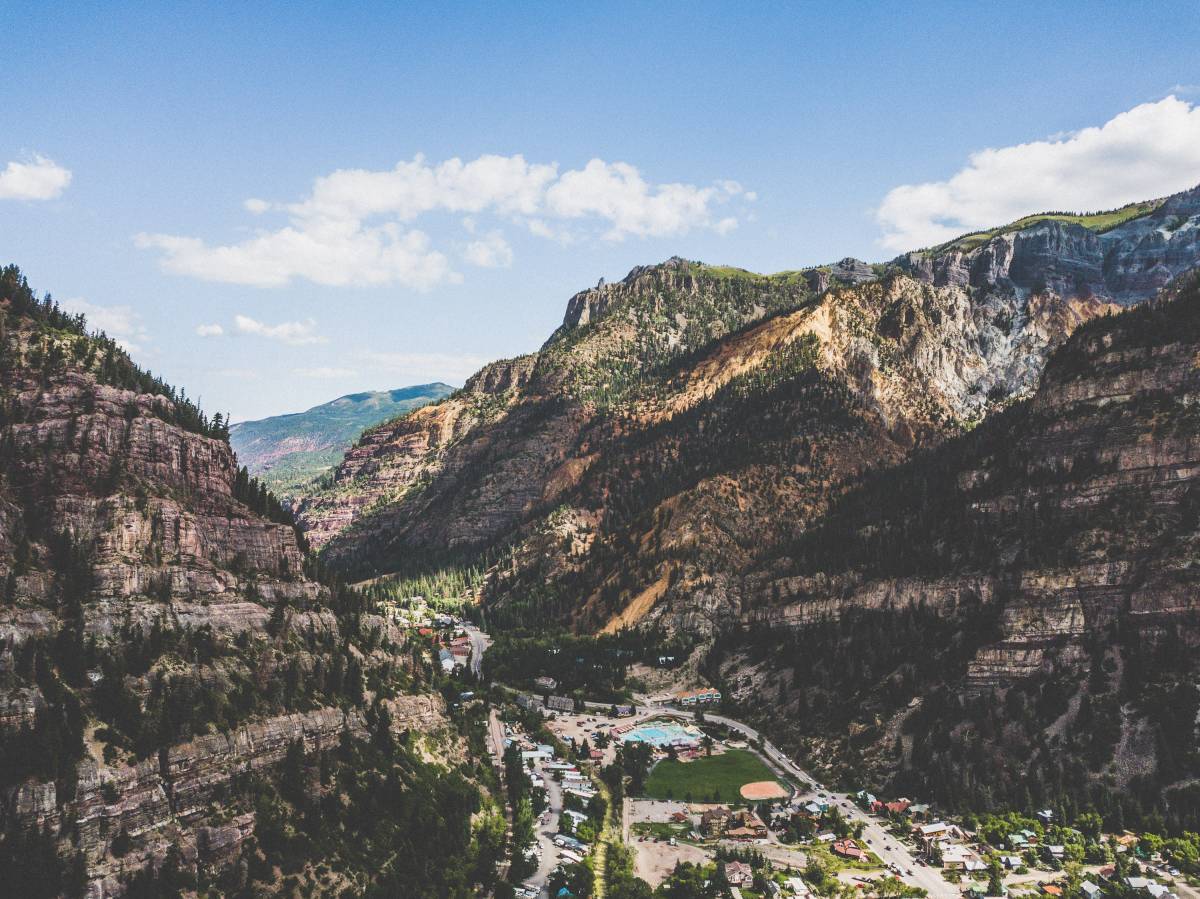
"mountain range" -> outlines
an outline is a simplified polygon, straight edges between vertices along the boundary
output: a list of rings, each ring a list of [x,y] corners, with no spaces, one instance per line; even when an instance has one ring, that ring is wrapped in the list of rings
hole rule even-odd
[[[230,443],[239,460],[252,475],[260,479],[278,496],[288,499],[334,467],[364,429],[404,414],[420,406],[444,397],[454,390],[448,384],[432,383],[381,391],[372,391],[349,394],[301,412],[236,423],[230,426]]]
[[[435,576],[459,569],[484,570],[477,594],[493,627],[528,630],[552,623],[589,634],[641,627],[691,644],[690,665],[741,698],[807,760],[977,808],[1021,800],[1026,789],[1047,802],[1098,791],[1097,803],[1147,802],[1194,823],[1196,752],[1171,749],[1170,723],[1193,707],[1196,622],[1194,556],[1196,475],[1195,288],[1186,275],[1200,263],[1200,189],[1099,214],[1046,213],[872,266],[855,260],[771,276],[674,258],[571,297],[561,326],[537,352],[487,365],[452,396],[364,433],[324,488],[298,506],[300,526],[328,564],[357,578]],[[1010,726],[983,713],[1006,701],[1016,708]],[[1150,681],[1161,703],[1152,709],[1138,691]],[[1087,735],[1101,718],[1105,736]]]
[[[134,363],[118,344],[34,293],[15,266],[0,271],[0,864],[14,896],[333,895],[464,897],[491,890],[507,837],[501,790],[484,747],[484,706],[457,707],[423,636],[380,613],[379,591],[410,595],[412,583],[466,585],[471,612],[497,634],[606,634],[634,629],[687,657],[675,677],[714,682],[738,712],[828,779],[928,797],[953,810],[1094,808],[1106,822],[1200,828],[1200,688],[1200,188],[1100,214],[1046,213],[875,265],[856,260],[769,275],[674,258],[571,296],[561,325],[536,352],[486,365],[457,391],[438,384],[343,398],[305,413],[231,427]],[[295,512],[237,460],[280,480],[324,463],[372,417],[328,477],[296,489]]]

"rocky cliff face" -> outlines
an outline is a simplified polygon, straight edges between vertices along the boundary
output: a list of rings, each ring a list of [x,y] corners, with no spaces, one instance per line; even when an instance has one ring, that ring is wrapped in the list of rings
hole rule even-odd
[[[26,782],[7,796],[3,813],[10,824],[71,831],[71,844],[79,849],[87,863],[87,896],[96,899],[123,894],[125,880],[132,874],[162,865],[172,847],[184,864],[218,869],[238,856],[255,831],[255,812],[233,813],[227,811],[229,796],[238,780],[276,769],[294,744],[310,755],[336,748],[345,735],[364,740],[370,733],[362,712],[325,708],[307,712],[276,716],[167,748],[155,759],[110,765],[88,759],[80,764],[73,796],[60,798],[54,782]],[[394,734],[408,731],[434,732],[446,726],[444,705],[438,696],[405,696],[388,703]],[[135,848],[122,851],[116,846],[127,837]]]
[[[1081,736],[1098,713],[1075,692],[1070,709],[1038,698],[1048,677],[1068,694],[1080,665],[1127,666],[1125,655],[1097,651],[1096,635],[1193,614],[1180,586],[1191,575],[1153,547],[1164,535],[1131,539],[1136,483],[1181,515],[1194,437],[1162,438],[1143,410],[1173,390],[1190,397],[1189,346],[1132,351],[1108,377],[1113,360],[1080,340],[1054,355],[1077,329],[1098,335],[1111,314],[1153,299],[1174,277],[1200,264],[1199,189],[1104,216],[1043,216],[874,267],[856,261],[767,277],[673,259],[572,297],[563,324],[514,379],[486,368],[470,391],[370,435],[338,474],[339,489],[306,505],[300,518],[332,563],[363,576],[412,568],[415,559],[489,564],[482,591],[493,624],[525,625],[555,620],[584,631],[650,626],[695,641],[716,677],[740,697],[773,697],[799,719],[838,700],[820,691],[822,674],[779,662],[799,654],[863,673],[859,697],[887,695],[873,718],[835,722],[878,750],[862,764],[921,777],[962,760],[936,751],[904,727],[955,728],[962,723],[943,706],[1014,688],[1031,709],[1021,741],[1035,741],[1037,717],[1055,709],[1053,740],[1072,743],[1123,787],[1147,770],[1145,717],[1096,674],[1093,700],[1120,727],[1113,745]],[[940,521],[941,507],[888,529],[868,517],[810,557],[812,543],[833,531],[863,483],[920,468],[932,458],[959,479],[936,488],[943,497],[978,489],[982,497]],[[892,544],[903,564],[888,572],[832,562],[842,546],[859,546],[868,561]],[[1041,747],[999,755],[994,764],[1059,764],[1065,755]],[[1048,358],[1079,358],[1083,379],[1042,380]],[[921,564],[968,537],[976,557]],[[861,661],[890,628],[909,644]],[[1188,404],[1161,411],[1186,433]],[[750,627],[773,652],[731,638]],[[886,498],[888,509],[926,496],[919,493]],[[895,696],[918,702],[904,718]],[[981,522],[1004,522],[1004,541]],[[1095,402],[1077,403],[1080,389],[1096,392]],[[968,444],[979,452],[971,465],[960,456]],[[846,647],[826,659],[823,646]]]
[[[1026,292],[1052,292],[1061,296],[1093,296],[1126,305],[1142,301],[1194,266],[1200,250],[1200,187],[1165,199],[1149,212],[1101,233],[1076,222],[1047,218],[1022,229],[999,234],[976,247],[960,241],[935,250],[905,254],[894,264],[934,284],[986,289],[998,286]]]
[[[1022,801],[1022,790],[1033,790],[1037,802],[1060,801],[1065,793],[1112,808],[1111,790],[1136,792],[1180,822],[1195,820],[1197,677],[1200,522],[1200,282],[1193,278],[1154,306],[1091,322],[1051,358],[1037,393],[972,432],[876,476],[835,505],[819,524],[780,551],[759,571],[756,592],[773,598],[748,614],[759,636],[727,640],[711,661],[741,700],[769,715],[799,748],[898,779],[899,786],[969,805]],[[850,653],[875,655],[865,674],[826,684],[815,671]],[[919,609],[934,640],[905,632],[904,623]],[[873,643],[876,626],[909,646]],[[936,659],[936,669],[921,671],[920,652]],[[999,729],[1005,738],[985,748],[979,745]]]
[[[536,354],[487,367],[459,395],[366,434],[336,473],[334,488],[308,499],[298,510],[302,527],[331,563],[362,577],[413,567],[413,557],[544,556],[553,541],[581,549],[617,536],[596,533],[596,524],[609,514],[606,461],[656,437],[663,421],[697,409],[734,380],[770,370],[777,351],[803,336],[818,340],[816,364],[827,380],[848,391],[865,427],[878,426],[886,438],[875,447],[858,447],[848,472],[893,460],[893,442],[903,452],[951,433],[1034,389],[1047,355],[1080,323],[1151,295],[1173,274],[1200,259],[1200,193],[1194,191],[1148,208],[1149,213],[1101,234],[1073,222],[1040,221],[966,249],[959,247],[908,255],[885,267],[847,259],[830,266],[766,277],[679,261],[635,269],[620,283],[599,285],[570,298],[563,324]],[[519,565],[496,569],[490,594],[503,601],[509,590],[538,581],[557,589],[555,571],[524,572]],[[694,491],[725,490],[731,478],[743,498],[760,490],[757,474],[743,482],[732,459],[715,481],[694,484]],[[679,566],[646,563],[646,580],[618,591],[630,602]],[[573,580],[591,561],[554,553],[553,566]],[[676,518],[709,503],[693,495],[677,497],[670,514]],[[774,538],[795,526],[782,512],[763,529]],[[738,409],[730,408],[716,427],[737,426]],[[606,572],[587,587],[590,596],[609,578]],[[817,496],[839,488],[828,483],[812,488]],[[674,579],[691,596],[692,578]],[[722,560],[716,566],[729,576],[737,570]],[[677,592],[670,586],[653,605]]]
[[[14,268],[0,272],[0,711],[0,867],[33,895],[119,896],[132,876],[154,876],[173,847],[172,865],[216,873],[233,858],[258,858],[254,805],[245,787],[253,777],[265,784],[293,745],[305,756],[368,737],[388,721],[393,732],[441,730],[445,712],[439,698],[402,695],[423,685],[406,636],[367,608],[362,598],[309,580],[295,531],[282,509],[238,469],[221,420],[208,421],[194,405],[134,366],[115,343],[86,334],[82,322],[35,298]],[[55,856],[69,875],[48,870]],[[41,845],[39,857],[20,846]]]
[[[290,501],[312,487],[311,483],[333,468],[365,429],[400,416],[427,403],[444,397],[454,391],[447,384],[435,383],[395,389],[346,395],[301,412],[234,424],[230,429],[230,444],[251,475],[262,479],[273,492]]]

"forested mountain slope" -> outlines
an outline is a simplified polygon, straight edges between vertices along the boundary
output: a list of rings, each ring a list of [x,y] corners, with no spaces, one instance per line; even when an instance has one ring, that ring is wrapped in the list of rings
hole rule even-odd
[[[769,277],[674,259],[572,297],[563,325],[536,354],[487,366],[453,397],[366,434],[335,474],[333,487],[300,509],[301,523],[329,562],[354,577],[468,564],[486,569],[479,591],[494,628],[653,629],[692,642],[708,673],[743,701],[762,700],[763,719],[819,759],[861,762],[876,776],[963,805],[1020,800],[1019,772],[1037,771],[1036,794],[1056,803],[1075,790],[1125,796],[1134,815],[1167,797],[1173,815],[1186,806],[1169,789],[1192,777],[1194,734],[1184,725],[1192,691],[1181,647],[1190,645],[1193,542],[1188,481],[1195,473],[1194,360],[1188,329],[1195,290],[1160,311],[1111,316],[1147,300],[1200,262],[1200,189],[1101,216],[1039,216],[873,267],[855,261]],[[1141,320],[1173,323],[1135,339]],[[1093,687],[1080,693],[1081,669]]]
[[[1087,323],[1051,357],[1037,392],[962,436],[874,476],[836,502],[821,522],[778,548],[749,579],[768,601],[748,613],[742,630],[721,635],[708,658],[709,672],[807,756],[838,770],[964,807],[1096,805],[1112,822],[1161,811],[1172,825],[1195,828],[1200,821],[1198,718],[1200,700],[1200,278],[1193,274],[1153,304]]]
[[[284,499],[292,499],[313,487],[312,482],[339,464],[345,452],[365,429],[403,415],[421,406],[445,397],[454,390],[447,384],[433,383],[382,391],[373,391],[346,395],[301,412],[236,423],[229,427],[230,443],[240,461],[252,475],[262,480],[272,492]]]
[[[472,878],[494,875],[494,854],[472,829],[471,816],[482,808],[463,743],[450,726],[440,696],[431,692],[422,657],[356,593],[310,580],[290,519],[266,490],[236,468],[222,419],[208,420],[192,402],[135,366],[113,340],[88,335],[83,321],[36,297],[13,266],[0,273],[0,754],[0,863],[6,895],[152,896],[182,888],[214,886],[230,896],[282,893],[301,882],[335,893],[348,886],[365,895],[473,896]]]
[[[1047,356],[1082,320],[1151,296],[1175,275],[1200,261],[1200,189],[1104,218],[1103,234],[1086,226],[1091,220],[1036,219],[970,246],[951,244],[873,267],[851,260],[822,268],[765,276],[674,259],[571,298],[563,324],[537,353],[487,366],[453,397],[366,433],[335,472],[332,486],[300,506],[301,526],[330,562],[355,577],[428,566],[430,558],[492,562],[487,601],[517,616],[548,602],[558,618],[594,628],[651,619],[686,620],[688,630],[712,631],[712,619],[740,617],[739,603],[762,599],[741,593],[741,577],[757,556],[802,530],[830,497],[867,468],[899,460],[916,446],[934,444],[1034,388]]]

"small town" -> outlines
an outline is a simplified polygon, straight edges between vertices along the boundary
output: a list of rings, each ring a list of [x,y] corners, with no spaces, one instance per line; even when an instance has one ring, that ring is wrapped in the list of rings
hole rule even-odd
[[[0,195],[0,899],[1200,899],[1200,0],[669,2],[4,2]]]
[[[519,807],[529,806],[528,827],[513,827],[513,868],[524,873],[513,889],[523,899],[577,899],[601,895],[595,879],[618,849],[634,874],[655,889],[699,881],[714,895],[742,899],[770,897],[935,897],[939,899],[1200,899],[1200,891],[1178,865],[1193,848],[1130,832],[1104,833],[1095,814],[1064,823],[1053,809],[975,818],[954,817],[914,798],[881,796],[863,788],[834,789],[820,784],[751,727],[719,714],[723,694],[710,686],[632,695],[627,702],[607,703],[568,695],[556,677],[539,673],[522,684],[492,684],[487,710],[493,757]],[[489,637],[467,621],[420,606],[398,617],[429,645],[448,679],[480,672]],[[459,693],[463,707],[480,703],[476,690]]]

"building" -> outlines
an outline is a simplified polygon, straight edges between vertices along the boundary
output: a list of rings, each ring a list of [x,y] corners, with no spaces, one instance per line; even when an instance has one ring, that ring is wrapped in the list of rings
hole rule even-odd
[[[957,870],[969,872],[984,871],[987,866],[979,856],[966,846],[959,844],[947,844],[942,849],[942,860],[943,868],[950,870]]]
[[[444,673],[451,674],[456,666],[456,662],[452,653],[448,650],[443,648],[439,650],[439,663]]]
[[[540,676],[534,679],[534,684],[537,689],[548,691],[556,690],[558,683],[555,679],[548,676]]]
[[[718,836],[723,833],[728,826],[732,814],[728,808],[718,806],[702,813],[700,817],[700,831],[706,837]]]
[[[616,715],[619,717],[629,717],[633,715],[635,711],[633,705],[615,705]]]
[[[547,708],[551,710],[563,712],[575,712],[575,701],[570,697],[555,695],[547,696],[545,703]]]
[[[535,711],[544,708],[544,701],[542,697],[535,694],[519,694],[516,699],[516,702],[519,707],[528,711]]]
[[[831,849],[834,853],[845,858],[857,861],[865,861],[867,858],[866,852],[852,839],[844,839],[833,842]]]
[[[723,833],[726,838],[737,840],[748,840],[765,839],[768,835],[768,829],[766,825],[756,813],[750,810],[744,810],[732,814]]]
[[[1086,880],[1081,883],[1080,888],[1083,894],[1089,899],[1098,899],[1102,894],[1102,890],[1100,886],[1090,881]]]
[[[553,843],[560,848],[578,852],[587,852],[587,845],[574,838],[563,834],[557,834],[553,839]]]
[[[1177,899],[1176,895],[1164,885],[1145,877],[1126,877],[1126,882],[1131,890],[1144,892],[1154,899]]]
[[[675,695],[675,699],[680,705],[687,706],[712,703],[721,701],[722,694],[714,688],[704,688],[700,689],[680,692]]]
[[[801,899],[806,899],[812,895],[811,890],[806,882],[800,877],[788,877],[785,882],[788,889],[792,895]]]
[[[751,885],[753,881],[753,872],[750,866],[746,863],[738,861],[726,862],[724,868],[725,877],[730,886],[738,887]]]

